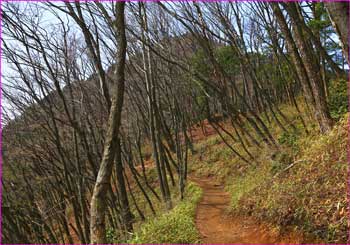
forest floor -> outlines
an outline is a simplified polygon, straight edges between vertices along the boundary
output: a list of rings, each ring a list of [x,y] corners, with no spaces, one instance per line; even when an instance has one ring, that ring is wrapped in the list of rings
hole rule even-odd
[[[293,231],[282,235],[267,224],[262,224],[251,217],[246,216],[234,216],[229,214],[228,209],[229,209],[230,197],[229,193],[224,190],[224,185],[216,183],[214,179],[209,177],[210,178],[191,178],[191,180],[199,185],[203,191],[203,196],[197,207],[196,216],[196,226],[200,233],[202,243],[207,244],[213,243],[230,244],[236,243],[237,244],[264,244],[277,243],[281,244],[285,243],[294,244],[299,244],[303,239],[301,234]]]
[[[221,138],[205,119],[201,125],[194,125],[189,133],[193,141],[194,151],[189,154],[189,188],[185,193],[185,201],[179,201],[178,193],[174,195],[174,209],[167,212],[162,212],[137,230],[131,243],[182,243],[261,244],[345,243],[348,232],[346,194],[346,176],[347,171],[346,154],[346,144],[349,115],[344,115],[329,133],[320,135],[314,122],[308,119],[308,136],[303,133],[304,129],[297,119],[298,115],[289,105],[281,107],[296,125],[296,131],[288,127],[288,132],[284,132],[275,125],[271,127],[273,135],[280,144],[281,149],[278,153],[266,146],[259,148],[253,145],[248,147],[255,157],[255,164],[244,163],[224,144]],[[144,148],[147,171],[152,171],[156,181],[156,172],[151,158],[150,147]],[[240,144],[225,136],[226,141],[241,151]],[[230,124],[223,120],[219,123],[232,132]]]

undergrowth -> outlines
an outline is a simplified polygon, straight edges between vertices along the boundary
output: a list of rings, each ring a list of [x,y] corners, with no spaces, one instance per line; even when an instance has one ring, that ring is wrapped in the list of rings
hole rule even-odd
[[[155,213],[153,213],[151,208],[148,202],[141,191],[139,187],[136,186],[136,183],[131,182],[130,185],[132,186],[133,194],[133,198],[131,198],[130,206],[131,212],[133,215],[133,229],[136,235],[138,234],[146,223],[156,219],[166,212],[166,204],[158,199],[156,197],[152,191],[147,187],[145,182],[143,178],[140,178],[139,180],[152,204]],[[130,233],[126,233],[108,226],[106,230],[107,243],[113,244],[128,243],[129,240],[133,240],[135,237],[135,235]],[[157,171],[155,167],[151,166],[146,168],[146,173],[147,179],[149,184],[158,195],[161,199],[160,193],[160,189],[158,180]],[[174,179],[174,185],[169,181],[169,187],[171,194],[171,202],[173,207],[177,207],[177,205],[181,204],[180,196],[180,192],[177,184],[178,182],[178,178],[175,174]],[[192,193],[194,187],[187,186],[185,190],[185,197],[186,197]],[[139,210],[134,206],[136,201]],[[169,174],[166,178],[170,179]],[[143,213],[140,216],[140,210]],[[184,199],[187,201],[188,197]],[[190,183],[190,186],[194,185]],[[148,154],[147,152],[144,153]]]
[[[195,227],[194,219],[195,217],[195,208],[202,194],[202,189],[193,183],[189,183],[186,188],[185,196],[184,200],[180,202],[171,210],[157,217],[152,218],[142,225],[133,235],[132,239],[127,242],[128,243],[136,244],[153,243],[199,243],[199,234]]]
[[[332,96],[333,90],[343,90],[342,88],[330,87],[329,105],[332,115],[338,122],[331,131],[324,135],[319,135],[316,122],[309,117],[304,104],[299,101],[301,116],[292,105],[285,104],[280,106],[281,112],[288,116],[290,123],[286,125],[287,131],[283,130],[266,113],[262,119],[269,127],[272,135],[279,144],[278,150],[263,144],[259,147],[247,143],[246,148],[254,156],[254,160],[247,164],[237,157],[223,142],[219,135],[214,134],[195,144],[195,154],[190,154],[189,161],[189,170],[195,175],[201,177],[213,176],[217,181],[224,183],[231,196],[230,210],[232,214],[250,215],[262,221],[274,224],[282,233],[286,227],[303,231],[313,241],[320,241],[330,243],[346,243],[348,226],[346,216],[346,175],[347,171],[346,154],[347,123],[349,115],[345,115],[344,99],[340,100]],[[186,188],[185,199],[179,202],[177,190],[173,191],[174,208],[167,212],[163,213],[163,207],[155,202],[158,215],[143,221],[137,222],[134,233],[127,243],[199,243],[199,235],[194,222],[196,206],[202,194],[202,190],[191,182]],[[239,143],[226,135],[224,139],[235,148],[244,158],[249,159]],[[150,179],[151,184],[157,179],[155,169],[147,169],[152,173]],[[148,213],[147,202],[137,201]],[[226,121],[225,128],[232,132],[231,126]],[[114,240],[111,232],[109,242],[123,242]],[[254,134],[253,129],[246,125],[246,129]],[[301,117],[308,126],[304,128]],[[150,151],[145,148],[144,152]]]
[[[347,237],[346,184],[346,175],[347,171],[346,156],[347,120],[346,116],[334,127],[332,131],[325,135],[317,135],[301,138],[297,141],[299,151],[290,164],[288,170],[280,169],[277,176],[273,173],[260,168],[247,174],[244,180],[244,185],[251,186],[253,181],[254,188],[247,189],[237,198],[237,192],[242,192],[242,186],[232,183],[231,193],[233,198],[232,205],[233,212],[243,212],[254,215],[263,220],[268,220],[274,223],[282,226],[291,225],[295,226],[316,237],[326,242],[338,243],[345,242]],[[266,180],[257,179],[254,181],[256,174],[264,175]]]
[[[286,132],[272,123],[270,128],[273,136],[280,145],[278,150],[265,146],[259,148],[255,146],[248,146],[249,151],[254,155],[255,161],[251,164],[244,163],[224,144],[218,135],[214,135],[196,145],[198,154],[191,156],[192,165],[191,169],[196,176],[212,176],[218,180],[225,183],[226,189],[231,193],[231,202],[230,209],[233,214],[242,214],[251,215],[262,221],[274,224],[283,232],[283,227],[289,227],[295,229],[302,230],[308,239],[330,243],[345,243],[347,238],[347,232],[349,228],[346,217],[347,210],[346,199],[346,177],[347,171],[346,154],[347,125],[349,114],[345,115],[343,110],[336,112],[338,121],[332,130],[324,135],[320,135],[315,122],[304,113],[302,115],[306,123],[309,134],[305,134],[306,129],[302,125],[299,115],[294,108],[288,105],[281,105],[281,109],[295,125],[294,129],[288,127]],[[243,156],[247,157],[238,143],[226,138]],[[225,123],[228,129],[229,124]],[[306,108],[301,108],[303,112]]]

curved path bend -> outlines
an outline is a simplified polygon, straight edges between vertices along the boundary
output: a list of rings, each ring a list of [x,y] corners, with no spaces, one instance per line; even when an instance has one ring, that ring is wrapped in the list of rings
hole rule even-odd
[[[276,231],[266,225],[257,223],[252,217],[233,217],[227,214],[227,210],[230,200],[229,194],[224,189],[224,185],[216,184],[212,178],[205,179],[191,178],[191,180],[199,185],[203,190],[203,196],[197,207],[196,216],[196,225],[201,235],[201,239],[203,243],[208,244],[218,243],[223,244],[231,244],[235,243],[244,244],[277,244],[298,244],[302,242],[302,237],[295,233],[287,234],[281,237]]]

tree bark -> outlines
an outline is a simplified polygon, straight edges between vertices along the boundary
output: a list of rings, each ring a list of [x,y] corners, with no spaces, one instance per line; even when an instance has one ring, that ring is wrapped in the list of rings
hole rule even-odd
[[[278,7],[278,3],[271,3],[274,13],[276,17],[277,21],[286,40],[287,45],[287,49],[290,54],[295,67],[297,75],[301,83],[304,94],[308,102],[314,106],[315,102],[312,94],[311,87],[307,74],[306,70],[299,54],[298,49],[293,39],[293,38],[286,21],[279,6]]]
[[[116,2],[116,16],[115,27],[117,35],[118,50],[117,54],[116,81],[114,88],[110,112],[108,120],[108,126],[107,133],[104,145],[104,151],[100,167],[95,185],[91,202],[90,225],[90,243],[95,244],[101,244],[106,243],[105,218],[106,204],[106,195],[110,181],[111,174],[117,147],[116,147],[119,137],[119,130],[121,123],[121,116],[124,98],[125,74],[125,70],[126,48],[127,44],[125,32],[124,12],[125,2]]]
[[[342,48],[346,59],[347,59],[348,64],[350,64],[349,51],[349,3],[344,1],[345,2],[329,2],[325,1],[324,4],[330,17],[332,24],[339,36],[342,44]]]
[[[313,106],[316,120],[317,120],[320,127],[320,131],[324,133],[330,129],[333,123],[327,107],[324,91],[321,85],[322,78],[320,77],[319,64],[315,63],[312,51],[312,45],[306,40],[302,28],[301,30],[302,24],[297,11],[297,5],[293,4],[283,4],[292,21],[294,37],[296,42],[294,41],[278,3],[271,3],[279,25],[284,34],[294,63],[305,94]]]
[[[308,75],[312,90],[315,101],[315,116],[317,120],[320,127],[320,131],[324,133],[331,129],[333,122],[328,109],[324,91],[322,87],[322,79],[320,75],[320,65],[315,60],[314,55],[313,48],[309,40],[307,40],[304,33],[302,28],[304,20],[301,19],[298,13],[299,6],[297,2],[292,4],[283,4],[291,19],[292,24],[296,43],[298,47],[306,70]]]
[[[122,156],[121,145],[119,137],[118,136],[118,141],[116,147],[116,153],[115,157],[116,167],[116,171],[117,179],[119,194],[121,209],[122,224],[124,229],[127,231],[131,232],[133,229],[132,222],[133,216],[130,210],[129,202],[128,200],[123,171],[124,172],[122,161]]]

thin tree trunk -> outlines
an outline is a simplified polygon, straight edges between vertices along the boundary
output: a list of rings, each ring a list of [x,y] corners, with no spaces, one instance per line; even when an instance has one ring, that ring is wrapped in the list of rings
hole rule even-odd
[[[105,139],[103,156],[94,189],[91,201],[90,219],[90,243],[95,244],[101,244],[106,243],[105,218],[106,204],[106,195],[110,181],[116,148],[116,140],[119,136],[119,130],[121,123],[121,116],[124,98],[126,48],[127,44],[125,32],[124,14],[125,2],[116,2],[116,16],[115,27],[117,34],[118,51],[117,55],[116,82],[114,89],[111,108],[108,120],[108,127],[107,134]]]
[[[116,165],[116,171],[117,179],[121,209],[121,213],[123,225],[125,228],[125,230],[130,232],[133,230],[132,223],[133,216],[130,210],[126,189],[123,172],[124,172],[122,162],[121,151],[121,147],[119,137],[117,143],[115,159]]]
[[[329,2],[325,1],[324,4],[327,10],[331,20],[332,24],[339,36],[342,44],[342,48],[346,59],[347,59],[348,64],[350,64],[349,51],[349,3],[345,1],[343,2]]]
[[[301,27],[304,24],[298,13],[299,6],[297,2],[292,4],[284,4],[286,10],[290,16],[294,32],[296,42],[299,48],[300,53],[311,84],[311,86],[315,101],[315,116],[318,122],[322,133],[326,132],[332,128],[333,122],[331,117],[329,113],[323,88],[322,87],[322,79],[320,75],[320,65],[315,62],[314,58],[314,54],[313,49],[311,43],[307,40]]]

